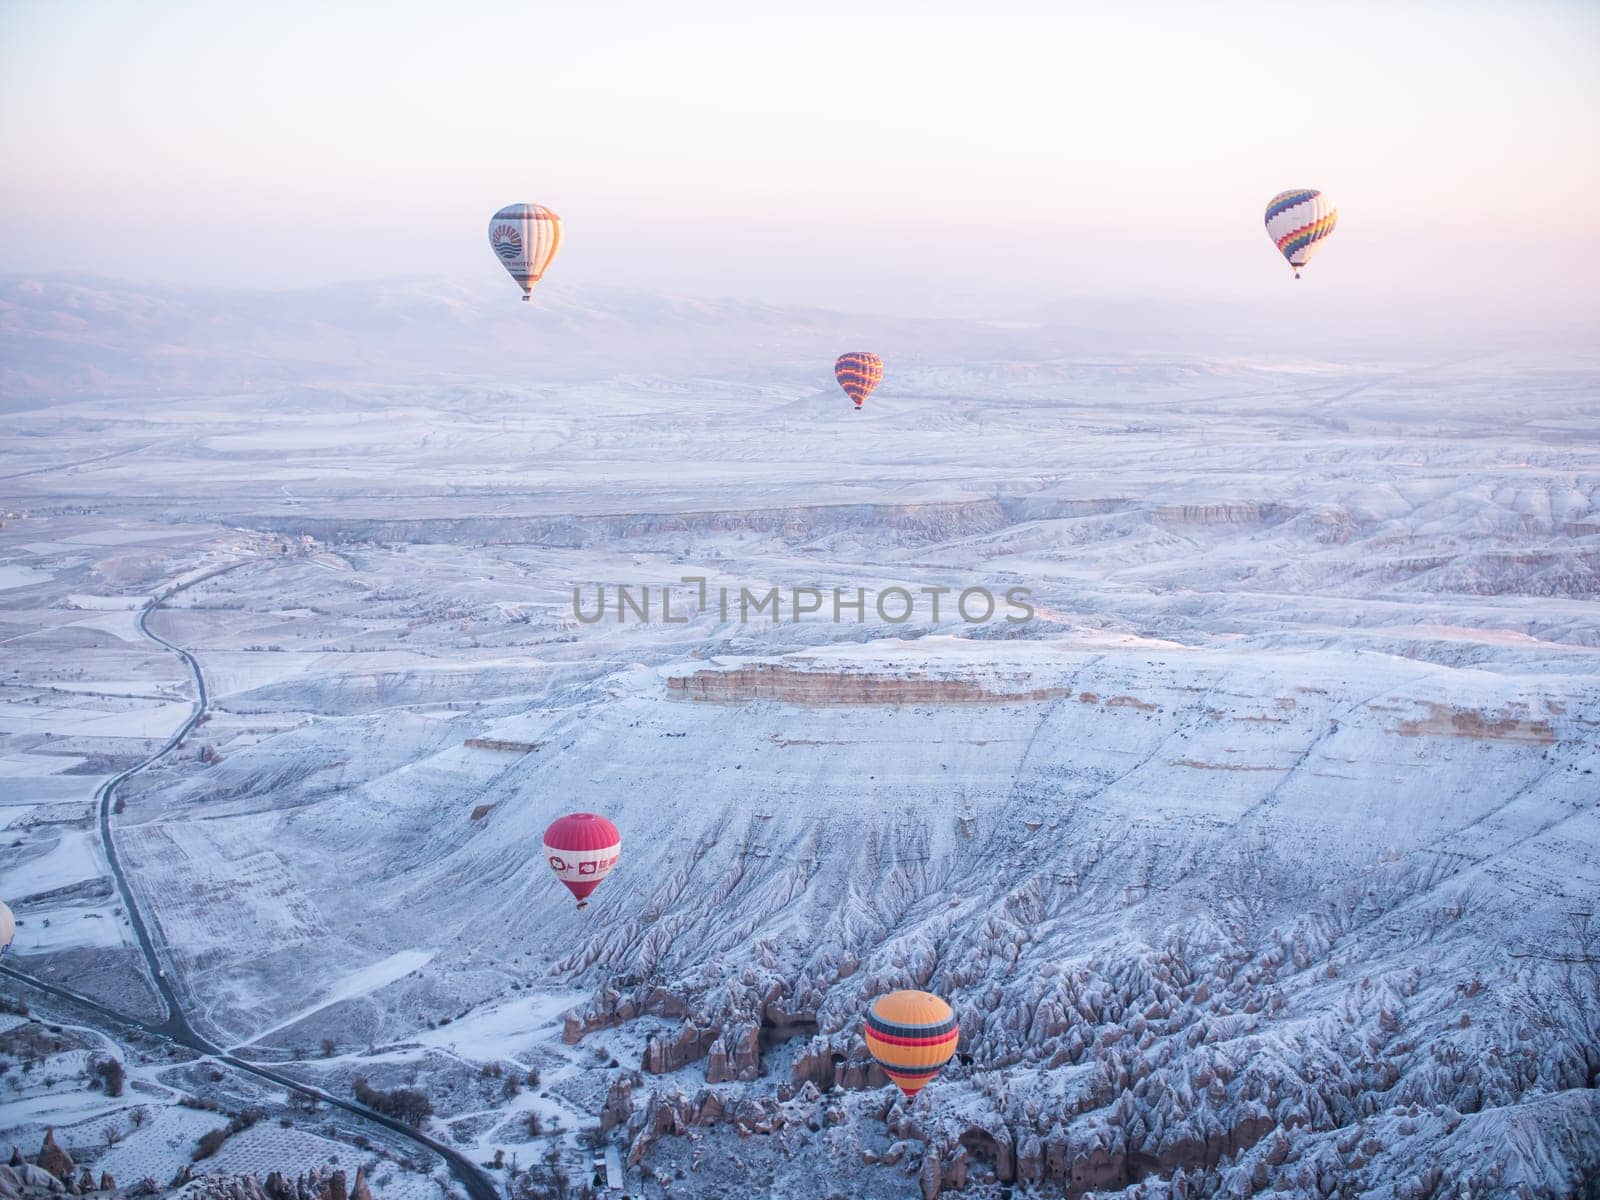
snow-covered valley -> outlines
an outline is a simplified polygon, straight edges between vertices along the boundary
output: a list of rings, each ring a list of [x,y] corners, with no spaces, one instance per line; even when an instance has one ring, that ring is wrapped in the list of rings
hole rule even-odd
[[[1585,1196],[1600,1158],[1600,363],[1558,354],[1371,363],[1086,351],[1059,332],[903,321],[877,331],[906,348],[864,413],[854,414],[827,374],[844,316],[715,309],[717,345],[768,336],[782,361],[762,372],[752,351],[693,368],[677,334],[705,313],[556,304],[556,317],[584,349],[540,376],[355,382],[340,376],[161,395],[116,389],[9,413],[0,456],[0,893],[20,919],[10,967],[155,1026],[164,1010],[100,841],[101,785],[159,752],[196,710],[190,654],[208,691],[196,727],[116,788],[107,820],[172,989],[208,1043],[332,1094],[417,1087],[432,1103],[424,1130],[521,1195],[588,1183],[591,1143],[620,1150],[631,1196],[1320,1196]],[[42,1050],[36,1021],[0,1031],[0,1053],[33,1066],[0,1074],[6,1139],[32,1149],[47,1128],[97,1169],[171,1179],[205,1130],[180,1094],[271,1112],[195,1168],[298,1171],[331,1155],[366,1165],[380,1197],[459,1187],[429,1155],[343,1111],[305,1112],[289,1092],[6,979],[0,986],[84,1043]],[[958,1056],[912,1105],[869,1063],[860,1026],[869,999],[902,986],[949,997],[962,1027]],[[606,813],[623,831],[623,862],[580,914],[542,862],[539,834],[574,808]],[[598,346],[641,323],[683,353],[659,374],[591,370]],[[130,1098],[70,1086],[107,1037],[128,1064]],[[1030,619],[970,619],[957,597],[1025,591]],[[656,598],[648,620],[619,605],[617,590]],[[915,601],[905,620],[877,603],[894,588]],[[778,588],[779,619],[739,603]]]

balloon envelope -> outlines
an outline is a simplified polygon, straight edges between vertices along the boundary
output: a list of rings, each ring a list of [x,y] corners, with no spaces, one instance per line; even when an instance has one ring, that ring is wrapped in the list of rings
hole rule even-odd
[[[610,821],[598,815],[586,812],[569,814],[553,821],[544,833],[543,848],[549,866],[577,899],[580,910],[586,907],[588,897],[616,864],[620,854],[620,833]]]
[[[1265,211],[1265,224],[1269,236],[1299,277],[1300,269],[1308,263],[1335,228],[1338,212],[1319,190],[1301,188],[1281,192],[1270,201]]]
[[[529,299],[533,286],[539,281],[560,247],[562,236],[560,219],[552,210],[536,204],[512,204],[501,209],[490,219],[489,236],[491,248],[506,270],[524,291],[524,301]]]
[[[14,917],[8,906],[0,901],[0,957],[4,957],[13,942],[16,926]]]
[[[897,1084],[908,1098],[913,1098],[954,1054],[960,1034],[952,1009],[945,1001],[930,993],[903,989],[880,997],[870,1007],[866,1023],[865,1038],[869,1050],[891,1080]]]
[[[836,380],[859,410],[881,381],[883,376],[883,362],[877,355],[869,352],[852,352],[841,355],[836,361],[835,370]]]

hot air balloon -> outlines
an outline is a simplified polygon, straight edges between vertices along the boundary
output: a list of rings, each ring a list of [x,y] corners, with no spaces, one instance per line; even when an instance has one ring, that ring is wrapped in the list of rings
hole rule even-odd
[[[1265,212],[1265,225],[1269,236],[1294,270],[1295,279],[1300,278],[1300,269],[1306,265],[1335,228],[1338,212],[1319,190],[1313,189],[1292,189],[1280,193],[1269,202]]]
[[[4,957],[9,950],[14,939],[16,925],[14,917],[6,903],[0,902],[0,958]]]
[[[835,376],[840,386],[853,401],[857,411],[861,410],[864,402],[872,393],[883,378],[883,362],[877,355],[869,352],[851,352],[841,355],[836,361]]]
[[[558,877],[578,900],[579,911],[587,907],[587,899],[618,861],[621,841],[618,829],[608,820],[593,813],[581,812],[562,816],[549,825],[544,835],[543,846],[547,861]]]
[[[898,1085],[906,1096],[913,1099],[955,1052],[960,1034],[951,1006],[938,997],[924,991],[900,990],[881,997],[872,1004],[866,1022],[865,1036],[868,1049],[892,1081]]]
[[[489,240],[492,249],[507,271],[524,291],[523,301],[530,300],[533,286],[539,281],[558,251],[562,237],[560,218],[552,210],[536,204],[512,204],[494,213],[489,226]]]

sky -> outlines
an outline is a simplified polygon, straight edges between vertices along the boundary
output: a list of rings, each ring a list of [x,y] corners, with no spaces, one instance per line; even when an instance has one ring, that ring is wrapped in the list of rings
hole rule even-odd
[[[1444,313],[1535,323],[1594,313],[1600,294],[1600,2],[1290,3],[865,0],[790,4],[716,3],[220,3],[0,0],[0,274],[83,271],[134,279],[276,287],[402,276],[488,277],[500,269],[485,245],[488,216],[506,202],[542,202],[562,215],[567,239],[554,269],[565,280],[886,312],[1019,318],[1054,308],[1149,299],[1187,304],[1304,303],[1410,316]],[[1338,230],[1298,285],[1263,232],[1261,208],[1278,190],[1321,187],[1341,210]]]

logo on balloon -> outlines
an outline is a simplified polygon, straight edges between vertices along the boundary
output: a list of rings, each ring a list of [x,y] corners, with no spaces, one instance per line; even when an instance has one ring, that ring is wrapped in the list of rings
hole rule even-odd
[[[491,234],[491,245],[497,255],[509,263],[522,255],[523,243],[520,232],[514,225],[502,224],[495,227]]]
[[[563,859],[557,856],[551,855],[548,860],[552,869],[558,872],[563,871],[567,869],[567,865]]]

